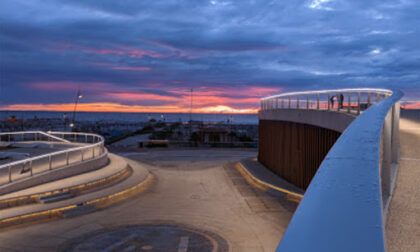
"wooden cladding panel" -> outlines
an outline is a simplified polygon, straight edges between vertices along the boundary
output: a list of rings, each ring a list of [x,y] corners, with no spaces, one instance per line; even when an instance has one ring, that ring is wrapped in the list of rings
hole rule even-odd
[[[339,132],[310,125],[296,123],[283,121],[267,120],[260,120],[259,125],[259,151],[258,160],[264,165],[278,175],[295,185],[303,189],[307,188],[318,168],[328,152],[340,135]]]

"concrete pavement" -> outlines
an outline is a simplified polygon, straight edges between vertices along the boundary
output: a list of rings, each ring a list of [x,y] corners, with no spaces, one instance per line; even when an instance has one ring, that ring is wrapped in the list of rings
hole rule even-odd
[[[386,238],[388,251],[393,252],[402,251],[407,252],[420,250],[420,170],[420,122],[408,119],[401,119],[400,124],[400,141],[401,155],[399,171],[393,197],[389,209],[386,228]]]
[[[154,174],[157,181],[146,191],[119,205],[83,216],[51,222],[0,232],[0,250],[5,251],[55,251],[75,239],[106,229],[115,228],[128,225],[163,224],[182,225],[212,232],[224,238],[228,243],[231,251],[274,251],[292,216],[297,204],[271,196],[249,185],[232,164],[244,157],[251,157],[257,154],[252,151],[222,150],[187,150],[175,151],[156,151],[151,155],[136,155],[130,154],[129,164],[135,169],[137,165],[145,166]]]

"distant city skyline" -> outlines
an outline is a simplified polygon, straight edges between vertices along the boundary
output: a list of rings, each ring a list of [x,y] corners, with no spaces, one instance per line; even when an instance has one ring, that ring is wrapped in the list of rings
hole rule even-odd
[[[67,1],[49,0],[2,0],[0,4],[0,110],[29,110],[72,111],[77,90],[81,90],[83,97],[77,107],[78,111],[190,113],[190,89],[194,91],[193,101],[194,113],[257,113],[261,97],[289,91],[362,87],[398,88],[404,91],[406,101],[420,101],[420,18],[420,2],[413,0],[387,1],[365,1],[311,0],[289,1],[118,1],[104,0],[100,1],[78,0]],[[409,106],[420,109],[420,102]]]

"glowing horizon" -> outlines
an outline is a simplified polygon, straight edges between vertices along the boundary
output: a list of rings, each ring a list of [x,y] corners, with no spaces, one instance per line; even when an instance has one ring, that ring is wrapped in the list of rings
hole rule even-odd
[[[174,106],[148,106],[130,105],[126,105],[115,103],[79,103],[77,107],[77,112],[110,112],[133,113],[190,113],[190,108],[181,108]],[[74,103],[68,103],[66,104],[17,104],[0,106],[0,110],[7,111],[41,111],[64,112],[72,112],[74,109]],[[239,109],[223,105],[216,105],[218,106],[213,106],[198,108],[193,108],[192,113],[225,114],[257,114],[259,108],[249,108]]]

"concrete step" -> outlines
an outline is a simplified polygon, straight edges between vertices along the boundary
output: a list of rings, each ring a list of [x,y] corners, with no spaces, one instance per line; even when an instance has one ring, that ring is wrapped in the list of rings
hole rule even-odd
[[[41,203],[45,204],[54,202],[62,200],[65,200],[74,197],[74,195],[70,192],[59,192],[61,193],[56,193],[49,195],[43,196],[39,198],[40,203]]]
[[[51,182],[30,188],[0,196],[0,210],[2,209],[30,204],[39,203],[43,197],[49,196],[53,194],[64,193],[69,192],[76,196],[98,190],[119,182],[125,179],[131,175],[132,170],[120,156],[109,154],[110,161],[108,165],[100,169],[82,174]]]
[[[92,192],[61,200],[45,204],[35,204],[19,206],[12,208],[8,208],[0,210],[0,229],[28,223],[35,222],[57,218],[75,216],[80,213],[81,214],[107,207],[129,198],[145,190],[153,181],[153,176],[139,163],[119,157],[116,157],[125,165],[129,165],[133,171],[131,175],[122,181]]]

